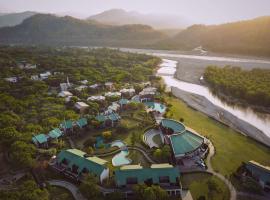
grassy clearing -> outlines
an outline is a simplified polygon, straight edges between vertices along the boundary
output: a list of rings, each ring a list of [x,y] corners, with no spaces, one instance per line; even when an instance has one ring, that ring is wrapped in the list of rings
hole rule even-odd
[[[67,190],[63,188],[54,186],[51,186],[49,190],[50,198],[50,200],[63,200],[61,199],[70,200],[74,200],[74,199],[71,193]]]
[[[195,173],[191,174],[184,174],[181,178],[181,182],[184,188],[189,188],[190,192],[191,192],[193,199],[197,199],[201,196],[205,196],[206,200],[210,199],[221,200],[228,200],[230,196],[229,190],[225,184],[219,179],[209,174],[203,173]],[[210,192],[209,187],[207,183],[209,181],[214,182],[216,185],[217,191]]]
[[[183,117],[185,125],[190,127],[198,132],[203,135],[208,137],[213,143],[216,149],[216,153],[212,160],[212,164],[215,170],[221,173],[226,176],[231,175],[241,164],[243,162],[251,160],[255,160],[261,163],[266,165],[270,165],[270,149],[253,140],[238,133],[230,128],[223,125],[210,118],[203,114],[188,107],[185,103],[180,100],[173,97],[167,97],[166,99],[168,103],[172,105],[167,115],[167,116],[177,120]]]
[[[161,138],[162,137],[158,134],[159,135],[155,135],[153,138],[153,141],[157,144],[158,144],[160,148],[163,144]]]

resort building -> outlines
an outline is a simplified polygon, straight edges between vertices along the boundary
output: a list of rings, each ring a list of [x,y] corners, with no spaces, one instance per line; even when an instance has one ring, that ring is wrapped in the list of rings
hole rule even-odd
[[[69,149],[67,150],[63,150],[56,156],[56,160],[55,161],[52,165],[53,168],[71,178],[75,180],[80,181],[89,173],[95,175],[101,183],[106,179],[109,178],[109,169],[107,166],[107,161],[94,156],[92,157],[88,157],[86,153],[77,149]]]
[[[128,104],[129,104],[129,100],[127,99],[125,99],[123,98],[119,100],[118,103],[119,104],[121,109],[126,109]]]
[[[153,87],[146,87],[148,88],[144,88],[139,94],[140,100],[140,102],[143,102],[154,101],[154,98],[157,91],[157,88]]]
[[[44,134],[41,133],[41,134],[36,135],[32,137],[32,142],[39,148],[48,148],[48,136]]]
[[[86,118],[81,118],[75,122],[76,124],[79,128],[83,128],[87,126],[88,123]]]
[[[84,80],[80,81],[81,83],[85,85],[88,84],[88,80]]]
[[[107,108],[107,111],[105,111],[106,113],[109,112],[118,112],[120,108],[120,105],[118,103],[114,102]]]
[[[66,120],[64,121],[60,124],[60,128],[63,130],[64,130],[65,134],[67,131],[72,131],[73,129],[73,122],[70,120]]]
[[[30,79],[31,77],[31,81],[32,80],[36,81],[39,80],[39,76],[37,75],[31,75]]]
[[[22,62],[19,62],[17,66],[21,69],[36,69],[37,65],[35,64],[26,63],[25,61],[20,61]]]
[[[105,97],[103,96],[91,96],[87,98],[87,101],[96,101],[100,102],[101,101],[105,101]]]
[[[82,85],[77,87],[76,86],[75,90],[80,91],[80,92],[86,89],[87,88],[89,87],[85,85]]]
[[[100,123],[102,127],[115,127],[117,125],[121,118],[117,113],[113,112],[109,112],[107,113],[103,113],[96,116],[95,119]]]
[[[75,108],[79,110],[81,114],[82,113],[89,107],[89,105],[83,102],[76,102],[75,104]]]
[[[92,84],[94,85],[90,85],[89,88],[93,89],[97,89],[101,86],[98,84]]]
[[[245,164],[244,166],[246,170],[245,176],[250,176],[252,177],[261,185],[263,189],[270,191],[270,166],[266,166],[262,165],[261,164],[254,161],[250,161],[246,163]]]
[[[137,184],[143,184],[150,185],[155,184],[153,185],[158,185],[164,189],[171,195],[175,195],[180,196],[181,192],[181,188],[179,183],[180,177],[180,173],[178,168],[173,166],[169,164],[152,164],[150,168],[143,168],[142,166],[138,165],[128,165],[120,167],[120,169],[115,170],[115,183],[117,187],[124,188],[130,188]]]
[[[113,90],[114,88],[114,84],[111,82],[106,82],[105,85],[106,89]]]
[[[123,96],[130,97],[134,95],[135,93],[135,89],[133,88],[127,88],[129,89],[123,88],[125,89],[121,89],[120,92]]]
[[[51,72],[47,71],[48,72],[42,73],[40,75],[40,79],[43,80],[48,79],[49,76],[51,76]]]
[[[18,78],[16,77],[7,77],[9,78],[5,78],[5,80],[11,83],[17,83],[18,82]]]
[[[66,97],[73,96],[73,94],[71,92],[67,91],[60,91],[62,92],[58,93],[58,97]]]
[[[105,95],[105,97],[120,97],[121,95],[121,93],[119,92],[106,92]]]
[[[63,135],[62,131],[58,128],[51,130],[48,134],[49,138],[47,139],[52,140],[57,139],[61,137]]]
[[[160,123],[160,129],[162,132],[164,136],[164,141],[171,146],[173,152],[173,156],[175,160],[176,163],[181,164],[182,164],[182,159],[186,158],[190,158],[195,156],[199,156],[200,154],[206,150],[205,139],[201,136],[188,129],[181,123],[177,121],[170,119],[162,119]]]

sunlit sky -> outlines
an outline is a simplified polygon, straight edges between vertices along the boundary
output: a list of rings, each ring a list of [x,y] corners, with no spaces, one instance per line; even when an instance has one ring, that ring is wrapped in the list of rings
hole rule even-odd
[[[136,11],[147,14],[150,13],[160,13],[177,15],[182,16],[196,23],[214,24],[219,23],[234,21],[253,18],[260,16],[270,15],[270,0],[0,0],[0,12],[9,12],[34,11],[59,14],[68,13],[72,14],[75,16],[86,17],[113,8],[120,8],[129,11]]]

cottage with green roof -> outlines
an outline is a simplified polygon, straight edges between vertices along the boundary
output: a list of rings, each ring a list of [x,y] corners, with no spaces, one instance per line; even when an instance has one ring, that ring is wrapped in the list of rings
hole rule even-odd
[[[56,139],[60,138],[63,134],[61,130],[58,128],[54,128],[56,129],[51,130],[48,134],[50,140]]]
[[[101,123],[102,128],[103,127],[107,127],[112,126],[110,127],[115,127],[120,120],[121,118],[118,113],[112,112],[108,112],[110,113],[103,113],[96,116],[95,119],[100,123]]]
[[[85,128],[83,127],[87,126],[88,122],[86,118],[80,118],[80,119],[76,121],[76,124],[81,128]]]
[[[143,168],[142,166],[138,165],[131,165],[123,166],[119,169],[115,171],[115,182],[118,187],[131,187],[135,184],[141,184],[146,183],[144,184],[150,185],[154,184],[166,188],[174,189],[180,192],[179,182],[180,178],[180,173],[178,168],[166,163],[167,164],[154,164],[149,168]]]
[[[48,148],[48,136],[44,134],[41,133],[41,134],[36,135],[32,137],[32,141],[37,147],[42,148]]]
[[[60,128],[63,129],[64,129],[65,132],[69,130],[72,130],[73,128],[73,122],[70,120],[66,120],[64,121],[60,124]]]
[[[76,180],[81,180],[86,174],[90,173],[94,175],[98,178],[101,183],[107,178],[109,177],[109,169],[107,166],[107,161],[94,156],[93,157],[87,156],[88,155],[84,152],[77,149],[69,149],[67,150],[63,150],[57,155],[56,159],[56,163],[54,166],[54,168],[68,176],[73,178]]]
[[[248,161],[250,162],[245,163],[245,165],[244,165],[247,171],[246,176],[250,176],[257,180],[260,185],[265,189],[270,190],[270,166],[265,166],[257,162],[253,161]]]

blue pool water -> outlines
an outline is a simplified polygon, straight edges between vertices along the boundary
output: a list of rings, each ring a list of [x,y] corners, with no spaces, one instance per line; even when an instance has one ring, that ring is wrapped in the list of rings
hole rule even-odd
[[[123,149],[120,153],[116,154],[112,159],[112,162],[113,166],[118,166],[127,165],[131,163],[133,161],[130,159],[126,157],[129,155],[129,152],[127,148],[126,148],[122,148],[125,147],[126,145],[125,143],[120,140],[117,140],[111,143],[112,148],[114,146],[116,146]]]
[[[166,106],[160,103],[154,102],[144,102],[144,103],[147,107],[152,109],[160,113],[164,113],[166,110]]]

